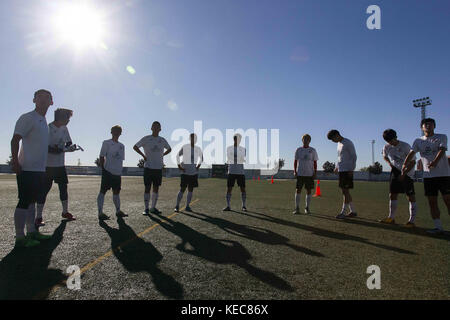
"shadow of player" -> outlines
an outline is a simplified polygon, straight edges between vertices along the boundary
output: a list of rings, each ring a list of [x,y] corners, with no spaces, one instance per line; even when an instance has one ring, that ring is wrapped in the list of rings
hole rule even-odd
[[[416,253],[412,251],[391,246],[372,242],[367,239],[357,236],[350,235],[343,233],[336,232],[324,229],[302,224],[286,220],[281,219],[264,214],[259,212],[251,211],[247,211],[246,213],[238,212],[243,215],[262,220],[287,226],[292,227],[303,230],[308,231],[319,236],[324,237],[330,238],[338,240],[345,240],[354,241],[362,243],[379,248],[392,251],[403,254],[410,254],[415,255]]]
[[[67,276],[60,270],[48,268],[53,252],[62,241],[67,221],[63,220],[53,233],[51,239],[42,242],[39,246],[31,248],[15,248],[6,256],[0,261],[0,300],[7,299],[19,300],[46,299],[54,286],[66,280]]]
[[[293,244],[289,243],[289,239],[281,235],[267,229],[239,224],[220,218],[212,217],[197,211],[192,211],[195,215],[184,212],[182,214],[213,224],[217,226],[226,232],[238,236],[263,243],[269,245],[283,245],[299,252],[318,257],[324,257],[324,255],[319,252]]]
[[[111,247],[115,256],[122,265],[130,272],[134,273],[144,271],[150,274],[157,290],[162,294],[167,297],[175,299],[182,299],[183,295],[183,288],[175,279],[158,268],[157,263],[161,261],[163,256],[150,242],[146,242],[138,236],[131,227],[127,225],[123,219],[119,217],[117,220],[119,226],[118,230],[107,225],[103,220],[98,223],[108,234],[111,239]]]
[[[229,240],[214,239],[198,232],[184,224],[177,222],[166,217],[158,216],[150,216],[151,219],[156,222],[162,227],[168,231],[181,238],[181,243],[175,247],[180,251],[198,257],[217,264],[233,264],[242,268],[247,271],[250,275],[267,284],[281,290],[293,292],[293,288],[284,280],[272,273],[261,269],[252,265],[248,262],[251,258],[250,253],[239,243],[235,241]],[[188,244],[193,248],[189,250]]]

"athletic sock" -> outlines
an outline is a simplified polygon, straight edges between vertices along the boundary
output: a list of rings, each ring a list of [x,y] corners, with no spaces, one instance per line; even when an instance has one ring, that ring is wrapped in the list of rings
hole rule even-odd
[[[36,203],[33,203],[29,205],[26,215],[26,224],[27,234],[34,232],[36,232],[35,221],[36,207]]]
[[[114,195],[113,196],[113,202],[116,208],[116,212],[117,214],[120,210],[120,195],[118,194]]]
[[[296,209],[298,209],[300,205],[300,195],[299,193],[295,193],[295,205]]]
[[[348,206],[350,210],[350,212],[355,212],[355,209],[352,202],[348,203]]]
[[[44,208],[44,204],[41,204],[37,203],[36,206],[36,218],[42,218],[43,208]]]
[[[194,192],[188,192],[187,195],[187,200],[186,205],[188,208],[192,199],[193,193]]]
[[[246,207],[246,192],[242,192],[244,193],[241,193],[242,205],[244,207]]]
[[[398,204],[398,200],[390,200],[389,203],[389,218],[394,219]]]
[[[417,206],[416,202],[411,202],[409,203],[409,207],[410,217],[409,222],[414,223],[416,217],[417,211]]]
[[[62,202],[61,200],[62,206],[62,210],[63,210],[62,212],[63,214],[68,213],[68,200],[63,200]]]
[[[177,207],[179,207],[181,201],[183,196],[184,192],[180,191],[179,192],[177,196],[176,208]]]
[[[307,194],[306,197],[306,208],[309,208],[310,206],[310,204],[312,196],[309,194]]]
[[[348,206],[349,205],[345,203],[344,202],[341,210],[341,214],[345,214],[346,210]]]
[[[231,193],[227,193],[226,195],[227,207],[230,207],[231,195]]]
[[[440,219],[434,219],[433,222],[434,220],[435,228],[436,228],[440,230],[443,230],[442,224]]]
[[[105,194],[104,194],[100,192],[97,198],[98,212],[99,216],[103,211],[103,207]]]
[[[150,193],[144,193],[144,197],[145,209],[147,210],[149,209]]]
[[[150,208],[154,209],[156,206],[157,201],[158,197],[158,193],[154,193],[153,191],[152,196],[152,207]]]
[[[16,238],[24,237],[25,235],[24,231],[25,227],[28,209],[16,208],[15,210],[14,217],[14,221],[16,233]]]

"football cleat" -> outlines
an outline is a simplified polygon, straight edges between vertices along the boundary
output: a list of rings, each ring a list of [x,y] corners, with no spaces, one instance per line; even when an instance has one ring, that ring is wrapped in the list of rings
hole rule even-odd
[[[159,214],[157,215],[161,214],[161,210],[160,212],[157,208],[151,208],[150,211],[150,213],[155,214]]]
[[[128,217],[128,215],[121,211],[118,211],[116,214],[117,217]]]
[[[21,238],[17,238],[15,242],[15,248],[28,248],[37,246],[41,243],[39,241],[32,239],[29,237],[19,237]]]
[[[310,214],[311,213],[308,207],[304,207],[306,208],[304,210],[305,214]]]
[[[381,220],[379,220],[380,223],[387,224],[395,224],[395,219],[387,217],[388,218],[385,218]]]
[[[192,212],[192,209],[188,206],[186,206],[185,211],[190,212]]]
[[[98,217],[99,219],[100,220],[109,220],[109,216],[105,215],[107,214],[102,213],[101,214],[100,213]]]
[[[221,211],[231,211],[230,207],[228,206],[222,209],[224,210]]]
[[[416,225],[412,222],[408,221],[404,226],[408,228],[414,228],[415,226]]]
[[[36,231],[37,232],[32,232],[27,234],[27,237],[33,240],[41,241],[46,240],[48,240],[52,238],[52,236],[50,235],[45,235],[40,233]]]
[[[64,213],[62,213],[62,217],[66,219],[72,221],[77,219],[73,217],[73,215],[68,212]]]
[[[357,215],[357,213],[355,212],[351,212],[347,214],[346,217],[356,217]]]
[[[337,219],[345,219],[346,217],[347,216],[343,213],[340,213],[334,217]]]
[[[174,208],[174,212],[181,212],[179,210],[179,206],[177,206]]]
[[[247,212],[247,208],[244,206],[242,206],[242,210],[243,212]]]
[[[297,215],[295,214],[300,214],[300,212],[299,208],[296,208],[292,213],[292,214]]]
[[[148,216],[150,211],[148,210],[150,209],[144,209],[146,210],[142,213],[144,216]]]

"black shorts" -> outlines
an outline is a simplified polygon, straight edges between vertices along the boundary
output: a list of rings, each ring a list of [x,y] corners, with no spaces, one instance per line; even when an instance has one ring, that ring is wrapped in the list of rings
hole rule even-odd
[[[442,195],[446,195],[450,194],[450,176],[445,176],[443,177],[424,178],[424,182],[425,196],[438,196],[438,192],[440,191]]]
[[[305,187],[305,188],[309,190],[314,189],[314,180],[312,176],[297,176],[297,181],[296,188],[301,189],[304,185]]]
[[[46,175],[48,183],[54,182],[58,184],[68,184],[68,181],[66,169],[63,165],[63,167],[47,167],[46,170]]]
[[[41,172],[23,171],[19,174],[16,177],[18,188],[18,193],[19,203],[17,207],[23,209],[27,209],[30,204],[35,202],[44,204],[45,200],[46,172]]]
[[[153,183],[153,187],[161,186],[162,182],[162,169],[154,169],[144,168],[144,185],[147,187],[152,185]]]
[[[102,169],[102,171],[101,190],[106,191],[110,189],[114,191],[120,191],[121,189],[121,176],[119,175],[114,175],[108,171],[104,169]]]
[[[390,185],[389,190],[391,194],[395,194],[404,193],[409,196],[414,195],[415,195],[414,184],[414,182],[409,176],[405,175],[403,181],[399,180],[400,174],[401,176],[401,171],[395,168],[394,167],[391,171],[390,180]]]
[[[198,187],[198,175],[191,175],[181,174],[181,178],[180,187],[183,188],[189,187],[190,188],[194,188]]]
[[[351,171],[347,171],[345,172],[339,172],[339,188],[344,189],[353,189],[353,172]]]
[[[228,174],[227,181],[227,187],[233,187],[235,184],[236,179],[237,181],[237,185],[240,187],[245,187],[245,175],[241,174]]]

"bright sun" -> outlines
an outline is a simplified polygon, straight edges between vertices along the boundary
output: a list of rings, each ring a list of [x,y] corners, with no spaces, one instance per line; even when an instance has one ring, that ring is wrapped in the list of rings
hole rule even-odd
[[[54,28],[61,41],[69,43],[80,49],[89,46],[95,46],[100,45],[104,31],[101,17],[98,14],[95,9],[90,7],[85,4],[73,4],[71,5],[67,5],[57,11],[54,20]]]

